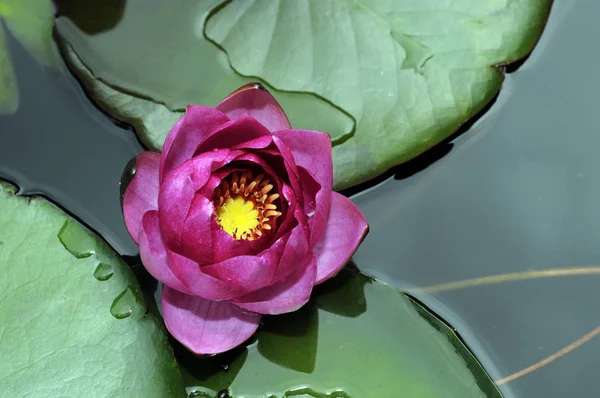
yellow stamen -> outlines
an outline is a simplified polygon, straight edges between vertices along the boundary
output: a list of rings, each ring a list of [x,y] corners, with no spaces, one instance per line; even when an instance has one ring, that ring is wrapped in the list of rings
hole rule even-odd
[[[279,198],[279,194],[266,195],[275,187],[267,179],[263,180],[264,174],[259,175],[253,179],[251,172],[247,171],[239,175],[236,171],[221,182],[220,186],[215,189],[213,196],[215,207],[215,217],[221,228],[223,230],[236,239],[254,240],[263,236],[274,228],[275,220],[282,214],[273,202]],[[252,181],[247,185],[247,181]]]

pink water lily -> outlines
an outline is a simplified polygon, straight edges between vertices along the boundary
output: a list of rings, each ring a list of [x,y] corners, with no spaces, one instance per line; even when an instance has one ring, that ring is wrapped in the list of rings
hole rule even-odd
[[[161,153],[145,152],[137,156],[135,176],[126,190],[123,202],[124,217],[128,231],[139,246],[142,261],[147,270],[164,285],[161,302],[163,316],[170,334],[196,354],[212,354],[226,351],[242,343],[256,331],[262,314],[281,314],[297,310],[309,300],[313,287],[335,275],[348,261],[368,231],[366,219],[350,200],[332,190],[332,161],[331,142],[327,133],[291,129],[288,119],[276,100],[259,84],[250,84],[236,91],[214,108],[191,105],[169,133]]]

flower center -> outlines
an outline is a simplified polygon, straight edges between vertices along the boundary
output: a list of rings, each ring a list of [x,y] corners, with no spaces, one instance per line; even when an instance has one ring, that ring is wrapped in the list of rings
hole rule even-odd
[[[215,217],[221,228],[235,239],[254,240],[273,230],[275,221],[281,214],[274,202],[280,197],[279,193],[271,193],[274,187],[269,180],[264,178],[264,174],[260,174],[253,179],[250,170],[240,174],[235,172],[226,177],[215,190],[213,197],[215,208]]]

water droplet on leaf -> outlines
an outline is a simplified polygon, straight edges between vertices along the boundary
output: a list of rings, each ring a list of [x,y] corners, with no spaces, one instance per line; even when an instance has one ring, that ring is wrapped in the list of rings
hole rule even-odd
[[[101,264],[98,264],[93,274],[95,278],[99,280],[100,281],[105,281],[111,278],[113,274],[113,269],[112,265],[103,263],[99,263]]]
[[[141,319],[146,312],[147,308],[139,289],[128,286],[125,290],[116,297],[111,305],[110,312],[116,319],[123,319],[132,316],[137,319]]]
[[[95,251],[95,246],[92,234],[75,221],[72,219],[68,218],[64,223],[57,235],[58,238],[66,250],[70,252],[74,256],[79,259],[91,256]]]

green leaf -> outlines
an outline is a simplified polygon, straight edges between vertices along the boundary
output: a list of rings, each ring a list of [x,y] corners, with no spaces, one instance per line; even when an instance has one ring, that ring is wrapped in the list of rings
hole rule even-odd
[[[108,245],[44,199],[16,196],[14,187],[0,181],[0,344],[0,375],[3,396],[124,397],[150,397],[185,396],[183,384],[162,324],[147,311],[137,283],[129,268]]]
[[[360,183],[416,156],[451,135],[461,124],[481,110],[499,92],[504,76],[501,66],[524,57],[532,50],[544,27],[552,0],[331,0],[263,1],[230,1],[210,17],[206,24],[205,34],[227,52],[232,67],[242,75],[258,76],[279,89],[314,92],[342,108],[355,118],[357,125],[354,135],[334,148],[335,182],[338,189]]]
[[[128,0],[120,12],[115,12],[113,2],[96,1],[93,6],[86,2],[58,1],[60,13],[67,14],[57,19],[57,28],[65,57],[72,71],[80,78],[94,101],[104,110],[116,118],[133,125],[141,139],[151,149],[160,150],[168,131],[188,103],[214,106],[232,91],[257,79],[243,77],[235,73],[228,64],[225,53],[205,38],[202,32],[204,21],[209,13],[220,1],[185,2],[176,6],[161,0]],[[323,129],[329,131],[333,139],[338,141],[351,134],[355,123],[350,116],[328,102],[310,93],[288,93],[268,87],[282,105],[294,127],[304,129]],[[94,12],[94,18],[90,18],[89,12]],[[69,7],[60,7],[64,3]]]
[[[232,352],[206,359],[199,359],[181,349],[178,355],[189,391],[195,392],[190,396],[215,397],[220,390],[228,389],[233,397],[288,397],[295,396],[324,398],[339,397],[402,397],[419,398],[442,397],[501,397],[500,392],[476,360],[452,331],[425,309],[391,287],[372,280],[352,270],[345,270],[332,280],[317,288],[311,301],[299,311],[281,316],[265,317],[261,330],[249,345]]]
[[[54,10],[50,0],[0,0],[0,25],[2,20],[14,37],[42,64],[53,67],[55,60],[55,55],[52,37],[54,18]],[[5,34],[1,25],[0,28],[0,114],[12,114],[18,109],[19,95],[16,79],[7,46]]]

